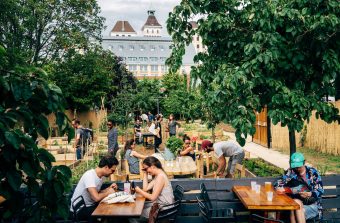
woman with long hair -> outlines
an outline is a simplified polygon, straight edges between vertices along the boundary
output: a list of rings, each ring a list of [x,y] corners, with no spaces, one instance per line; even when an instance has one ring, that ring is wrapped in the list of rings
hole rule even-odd
[[[143,182],[143,187],[142,189],[137,186],[135,190],[144,197],[150,201],[149,203],[145,203],[144,208],[142,213],[142,217],[148,218],[149,216],[150,210],[154,202],[157,202],[160,206],[174,203],[174,199],[172,187],[170,182],[167,176],[162,167],[161,162],[156,158],[151,156],[144,159],[142,166],[143,166],[143,171],[145,171]],[[151,175],[154,179],[150,182],[148,182],[148,175]],[[149,193],[150,190],[153,193]]]
[[[180,126],[180,124],[174,119],[174,115],[172,114],[170,114],[168,123],[167,128],[168,132],[169,130],[169,134],[170,138],[172,136],[176,136],[178,126],[179,128]]]
[[[139,153],[134,150],[136,145],[134,139],[129,139],[125,144],[124,151],[125,149],[125,158],[128,162],[130,172],[133,174],[138,174],[140,173],[139,166],[139,159],[145,159],[147,156],[144,155]]]

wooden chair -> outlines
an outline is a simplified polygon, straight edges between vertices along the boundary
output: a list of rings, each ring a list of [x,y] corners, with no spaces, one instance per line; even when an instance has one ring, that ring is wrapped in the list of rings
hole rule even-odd
[[[263,217],[256,214],[252,214],[251,217],[251,222],[254,223],[252,222],[257,223],[284,223],[283,221],[279,220],[277,220],[270,218]]]
[[[138,179],[143,180],[142,162],[142,159],[139,160],[139,166],[140,174],[134,174],[130,173],[129,169],[129,165],[127,160],[126,159],[123,161],[125,166],[126,175],[129,175],[129,179],[131,180],[135,180]]]

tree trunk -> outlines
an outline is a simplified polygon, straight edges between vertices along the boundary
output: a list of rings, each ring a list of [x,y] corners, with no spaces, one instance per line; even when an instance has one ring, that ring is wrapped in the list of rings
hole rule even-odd
[[[215,127],[213,127],[212,130],[212,143],[215,143],[216,136],[215,133]]]
[[[296,144],[295,131],[293,131],[289,130],[289,135],[290,151],[290,155],[291,155],[296,152]]]

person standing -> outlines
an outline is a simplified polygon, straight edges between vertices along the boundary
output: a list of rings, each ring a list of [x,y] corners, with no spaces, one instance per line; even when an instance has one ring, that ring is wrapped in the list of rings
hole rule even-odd
[[[137,119],[135,124],[134,127],[135,138],[137,139],[138,137],[138,144],[141,144],[142,142],[142,137],[141,126],[140,121],[141,120]]]
[[[84,134],[82,126],[80,125],[80,121],[77,119],[73,119],[72,121],[72,125],[75,129],[75,143],[74,145],[76,153],[76,159],[78,160],[82,159],[85,153],[84,142],[83,144],[84,138]]]
[[[223,177],[224,171],[225,171],[226,163],[225,157],[229,157],[229,160],[227,170],[226,178],[233,178],[236,164],[242,164],[245,154],[244,150],[237,144],[231,141],[223,141],[215,143],[210,142],[212,141],[207,140],[203,140],[201,147],[203,150],[207,152],[214,151],[217,157],[219,162],[218,167],[216,171],[216,175],[220,177]]]
[[[107,134],[108,142],[108,152],[112,154],[114,156],[116,156],[116,154],[119,148],[118,141],[118,129],[115,122],[112,120],[108,120],[107,124],[108,128],[108,136]]]
[[[155,130],[155,138],[154,142],[155,148],[155,152],[158,152],[159,151],[159,147],[162,143],[162,128],[161,124],[162,120],[162,116],[161,115],[157,115],[156,117]]]
[[[290,212],[290,223],[304,223],[308,220],[316,217],[321,215],[322,206],[321,205],[321,198],[324,192],[323,186],[320,174],[315,168],[311,167],[305,165],[305,159],[302,153],[296,152],[291,155],[290,160],[290,167],[282,177],[282,178],[277,181],[275,188],[278,192],[282,193],[286,193],[285,188],[289,188],[289,194],[300,206],[300,210],[295,210]]]
[[[148,119],[149,123],[153,122],[154,120],[154,116],[149,110],[148,115]]]
[[[170,114],[169,119],[169,120],[168,124],[167,129],[169,132],[170,137],[172,136],[176,136],[177,130],[177,128],[181,125],[174,119],[174,115],[172,114]]]
[[[101,190],[102,185],[103,183],[104,177],[108,177],[115,172],[118,161],[115,157],[109,156],[104,156],[100,161],[97,167],[94,169],[87,170],[80,179],[75,189],[71,199],[70,211],[73,212],[72,204],[74,200],[81,196],[83,197],[86,207],[82,211],[78,213],[79,215],[79,220],[86,220],[91,223],[91,215],[101,200],[110,194],[115,192],[115,189],[117,189],[117,185],[115,183],[111,184],[107,189]]]

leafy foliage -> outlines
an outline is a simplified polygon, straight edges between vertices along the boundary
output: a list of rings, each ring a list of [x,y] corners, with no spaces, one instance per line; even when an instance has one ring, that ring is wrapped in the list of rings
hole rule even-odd
[[[16,219],[27,222],[51,222],[56,214],[65,217],[68,215],[68,205],[64,193],[70,189],[71,170],[65,166],[56,166],[52,167],[51,162],[56,160],[49,152],[42,148],[38,148],[35,142],[39,135],[47,139],[49,135],[49,127],[46,115],[53,112],[56,116],[56,122],[62,134],[67,133],[70,141],[74,131],[69,127],[67,117],[63,114],[65,102],[60,88],[45,81],[46,74],[43,70],[33,67],[27,67],[19,66],[10,71],[4,70],[4,67],[8,67],[8,56],[5,50],[0,45],[0,90],[1,94],[0,103],[0,176],[1,180],[0,185],[0,195],[6,199],[4,206],[2,219]],[[27,206],[22,193],[20,192],[23,187],[26,192],[36,198],[36,204]]]
[[[255,110],[260,111],[264,106],[268,106],[268,115],[272,120],[273,124],[281,123],[282,126],[288,126],[290,132],[299,131],[303,128],[304,120],[308,121],[312,111],[316,109],[316,116],[328,122],[339,120],[338,111],[332,104],[326,103],[321,99],[326,95],[334,95],[334,81],[337,73],[340,73],[340,40],[339,36],[340,8],[337,0],[323,0],[311,2],[306,0],[297,0],[287,1],[283,0],[265,1],[254,0],[246,1],[233,0],[229,1],[202,1],[195,0],[181,2],[170,15],[167,24],[168,31],[172,36],[174,43],[171,57],[167,61],[171,66],[172,72],[178,70],[185,50],[185,45],[190,43],[194,34],[201,36],[207,51],[197,55],[194,59],[199,67],[193,69],[191,75],[195,78],[200,79],[204,90],[203,97],[210,100],[205,100],[206,106],[212,109],[213,120],[224,120],[230,123],[236,130],[235,134],[239,143],[243,145],[248,134],[254,135]],[[200,16],[197,29],[193,29],[190,20],[195,16]]]
[[[282,168],[279,168],[270,164],[266,162],[261,159],[251,159],[247,160],[244,160],[244,165],[246,168],[257,176],[260,177],[278,177],[283,175],[284,171]]]
[[[136,108],[136,109],[140,110],[145,113],[149,111],[153,113],[156,111],[157,103],[157,98],[161,96],[160,93],[161,84],[159,80],[157,79],[148,79],[144,78],[144,79],[138,81],[137,86],[137,91],[134,98],[134,104]]]
[[[13,65],[16,64],[27,63],[36,65],[45,64],[51,61],[59,60],[68,49],[82,49],[87,48],[91,40],[100,40],[101,32],[103,25],[104,18],[98,16],[100,9],[95,0],[81,1],[66,0],[60,1],[56,0],[44,1],[29,1],[8,0],[4,1],[0,1],[0,41],[9,54],[9,64]]]
[[[175,155],[179,154],[178,153],[182,148],[184,143],[183,142],[180,138],[175,137],[177,136],[172,136],[167,140],[166,144],[166,148],[167,148]]]

